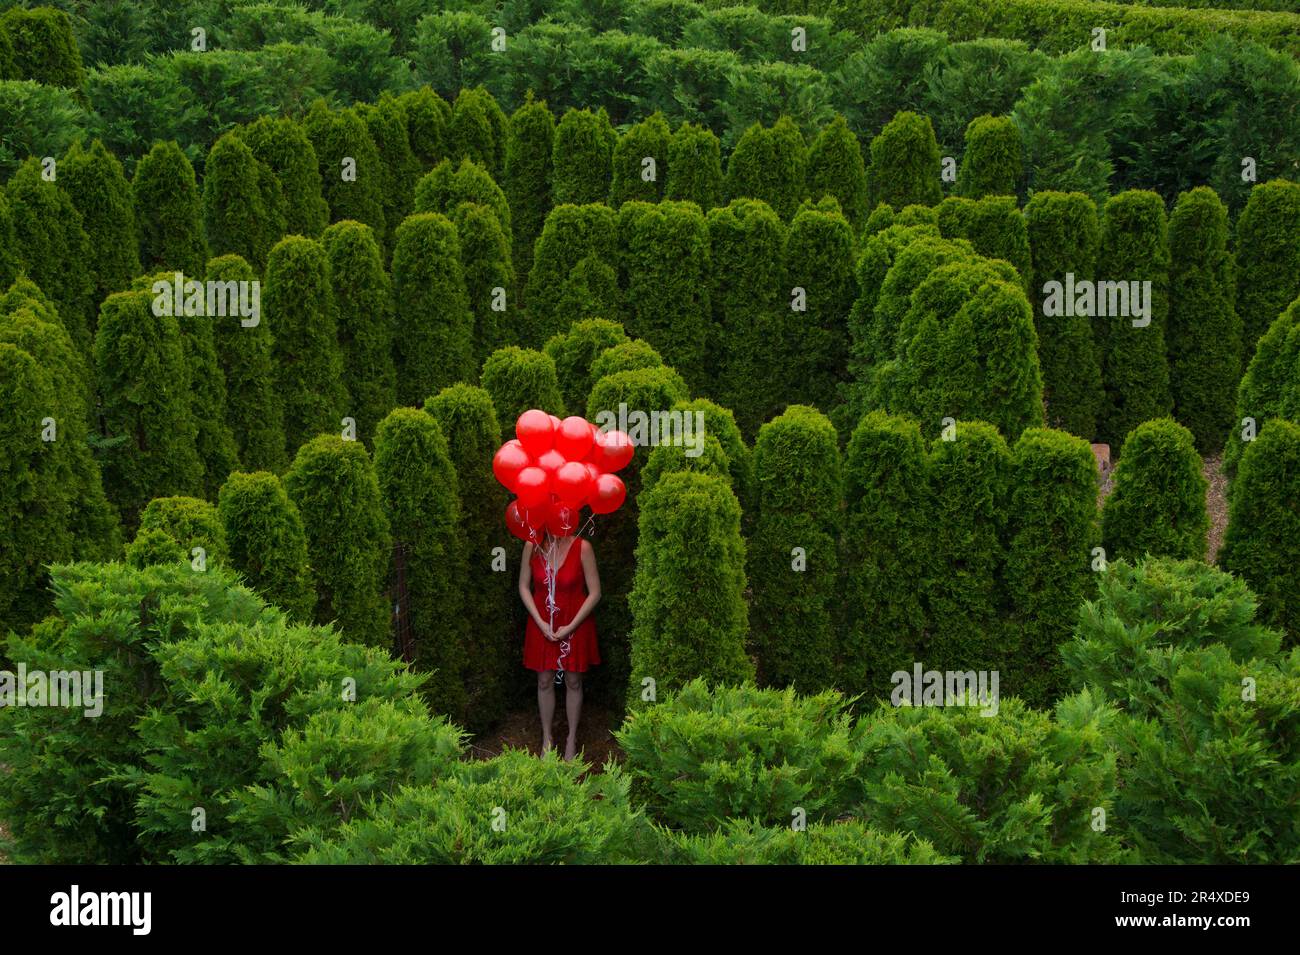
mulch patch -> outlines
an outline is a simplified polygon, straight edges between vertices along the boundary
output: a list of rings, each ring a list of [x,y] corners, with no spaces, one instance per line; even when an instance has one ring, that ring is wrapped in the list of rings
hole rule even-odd
[[[507,747],[526,750],[540,757],[541,749],[541,721],[535,704],[511,711],[494,730],[481,734],[471,740],[469,751],[474,758],[489,759],[499,754]],[[609,708],[589,701],[584,701],[578,735],[579,755],[596,772],[601,772],[607,759],[622,762],[623,755],[611,733],[620,725],[620,716]],[[564,691],[558,687],[554,738],[561,756],[569,725],[564,710]]]

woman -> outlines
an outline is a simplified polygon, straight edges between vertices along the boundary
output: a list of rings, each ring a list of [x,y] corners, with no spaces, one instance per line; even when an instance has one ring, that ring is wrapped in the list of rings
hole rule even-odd
[[[537,696],[542,725],[542,753],[551,749],[555,700],[555,672],[562,669],[566,691],[566,711],[569,730],[564,757],[566,761],[575,758],[583,691],[583,676],[590,665],[601,663],[592,613],[602,595],[593,546],[579,536],[553,537],[548,533],[536,548],[531,542],[524,545],[519,581],[519,594],[529,615],[525,630],[524,666],[537,672]]]

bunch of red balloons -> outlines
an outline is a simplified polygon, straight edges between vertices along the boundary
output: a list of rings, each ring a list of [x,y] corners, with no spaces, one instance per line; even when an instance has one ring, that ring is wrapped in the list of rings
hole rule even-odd
[[[539,543],[544,529],[556,536],[568,536],[577,530],[582,507],[589,506],[594,514],[610,514],[624,503],[627,488],[616,474],[632,460],[634,449],[629,437],[622,431],[604,432],[578,415],[563,419],[534,408],[520,415],[515,426],[516,437],[504,443],[493,457],[493,472],[502,485],[517,496],[506,508],[505,521],[511,533],[522,540]]]

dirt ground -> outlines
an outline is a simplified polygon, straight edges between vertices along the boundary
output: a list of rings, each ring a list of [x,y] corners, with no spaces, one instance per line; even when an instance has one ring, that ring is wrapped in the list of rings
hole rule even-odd
[[[490,759],[507,747],[522,748],[540,756],[541,738],[540,718],[535,705],[513,710],[494,731],[480,735],[471,741],[470,752],[475,758]],[[585,702],[580,723],[578,737],[580,756],[598,773],[608,758],[622,761],[622,754],[611,733],[618,728],[618,716],[607,707]],[[568,733],[568,722],[564,712],[563,695],[562,690],[557,695],[557,710],[553,737],[561,750]]]

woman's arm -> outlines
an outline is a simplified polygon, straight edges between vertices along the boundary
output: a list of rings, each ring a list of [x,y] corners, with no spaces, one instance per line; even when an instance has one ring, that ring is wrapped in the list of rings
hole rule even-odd
[[[586,619],[594,610],[601,598],[601,585],[593,547],[585,539],[579,538],[578,545],[582,548],[580,554],[584,571],[586,587],[588,593],[586,599],[570,622],[556,631],[556,639],[560,640],[567,639]]]
[[[534,545],[530,542],[525,542],[519,576],[518,591],[524,606],[532,619],[546,639],[554,641],[556,638],[538,610],[531,592],[531,558]]]

